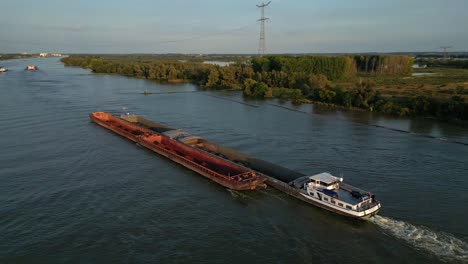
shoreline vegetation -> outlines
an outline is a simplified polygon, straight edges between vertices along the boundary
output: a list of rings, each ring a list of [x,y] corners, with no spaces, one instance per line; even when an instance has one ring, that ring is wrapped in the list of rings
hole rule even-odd
[[[38,58],[40,57],[39,54],[0,54],[0,61],[10,60],[17,59],[25,59],[34,58]]]
[[[431,61],[427,59],[417,59],[416,63],[427,65],[429,67],[413,69],[413,58],[408,56],[394,55],[374,55],[318,56],[304,55],[300,56],[278,55],[259,57],[227,55],[185,55],[169,54],[167,55],[73,55],[60,59],[67,66],[75,66],[91,69],[93,73],[116,74],[168,83],[190,82],[206,89],[232,89],[242,90],[245,97],[258,98],[277,98],[298,104],[313,103],[347,109],[357,109],[397,116],[419,116],[444,120],[468,120],[468,61]],[[213,61],[230,62],[225,66],[208,63]],[[413,70],[417,73],[431,73],[431,75],[412,76]]]

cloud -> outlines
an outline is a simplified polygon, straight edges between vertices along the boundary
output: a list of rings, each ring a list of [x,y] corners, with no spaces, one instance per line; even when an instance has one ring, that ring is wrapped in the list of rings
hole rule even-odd
[[[67,31],[82,31],[84,30],[84,26],[82,25],[67,25],[69,26],[64,26],[60,28]]]

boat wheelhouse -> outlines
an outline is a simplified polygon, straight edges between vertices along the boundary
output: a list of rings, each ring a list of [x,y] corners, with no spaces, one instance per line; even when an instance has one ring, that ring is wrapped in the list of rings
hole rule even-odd
[[[343,183],[343,178],[334,176],[326,172],[314,175],[301,177],[289,183],[289,185],[299,190],[301,195],[309,200],[316,205],[331,211],[341,214],[358,218],[367,217],[377,214],[381,207],[380,202],[376,200],[373,194],[350,185]]]

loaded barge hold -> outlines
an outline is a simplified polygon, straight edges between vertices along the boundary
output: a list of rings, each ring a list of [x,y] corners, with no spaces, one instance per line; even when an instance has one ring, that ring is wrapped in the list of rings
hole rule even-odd
[[[267,179],[265,183],[285,193],[308,203],[333,212],[350,217],[357,218],[367,218],[378,213],[381,207],[380,203],[373,194],[350,185],[344,183],[342,178],[336,177],[326,172],[310,176],[286,168],[254,157],[235,150],[206,140],[200,137],[193,136],[181,130],[177,130],[156,122],[151,121],[135,115],[129,115],[121,117],[124,119],[139,126],[144,127],[156,133],[165,135],[176,141],[235,163],[241,166],[255,171]]]
[[[234,163],[172,139],[167,136],[117,117],[105,112],[94,112],[89,115],[91,120],[97,124],[114,132],[132,141],[174,161],[204,176],[221,185],[234,190],[252,190],[259,186],[263,186],[266,179],[252,170],[238,165]]]

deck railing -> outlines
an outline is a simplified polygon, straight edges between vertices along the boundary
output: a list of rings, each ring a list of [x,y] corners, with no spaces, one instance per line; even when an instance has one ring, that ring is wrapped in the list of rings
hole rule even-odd
[[[144,139],[153,136],[162,136],[149,129],[135,125],[129,121],[117,118],[109,114],[109,118],[106,120],[102,120],[107,125],[112,128],[119,131],[124,134],[131,137],[135,138],[136,142],[137,142],[151,149],[155,148],[157,151],[165,153],[168,157],[176,159],[181,162],[189,165],[209,175],[214,177],[221,178],[227,181],[239,183],[244,184],[250,183],[258,179],[259,177],[256,173],[252,171],[248,171],[238,174],[230,176],[226,176],[203,166],[176,153],[166,149],[152,142]],[[131,133],[136,130],[143,132],[140,135]]]
[[[239,174],[231,176],[227,176],[216,172],[205,167],[178,154],[161,147],[151,142],[146,141],[144,137],[140,137],[142,141],[146,142],[142,145],[149,144],[151,144],[150,149],[155,148],[162,152],[166,153],[168,156],[172,156],[175,157],[181,161],[195,167],[200,170],[212,176],[219,177],[223,178],[229,181],[242,182],[250,182],[256,179],[257,177],[250,175],[254,172],[249,171]],[[236,180],[237,177],[241,177],[244,176],[250,176],[250,178],[240,180]]]

